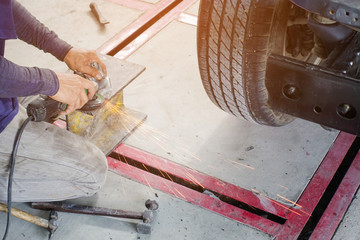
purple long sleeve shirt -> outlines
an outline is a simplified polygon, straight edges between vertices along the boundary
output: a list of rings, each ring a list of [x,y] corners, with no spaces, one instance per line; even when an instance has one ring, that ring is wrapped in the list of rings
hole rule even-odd
[[[17,97],[29,96],[32,95],[43,94],[51,96],[57,93],[59,86],[59,82],[55,73],[48,69],[44,69],[33,67],[32,68],[19,66],[4,58],[5,40],[18,38],[41,49],[45,52],[49,52],[57,58],[62,61],[68,52],[72,47],[43,25],[15,0],[0,0],[0,134],[18,112],[18,106]]]

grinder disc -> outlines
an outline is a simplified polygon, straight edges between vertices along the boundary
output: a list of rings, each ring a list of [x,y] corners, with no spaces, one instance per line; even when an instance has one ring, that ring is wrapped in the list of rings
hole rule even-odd
[[[93,98],[86,103],[80,110],[81,111],[88,112],[96,110],[103,106],[105,103],[104,97],[98,93],[96,93]]]

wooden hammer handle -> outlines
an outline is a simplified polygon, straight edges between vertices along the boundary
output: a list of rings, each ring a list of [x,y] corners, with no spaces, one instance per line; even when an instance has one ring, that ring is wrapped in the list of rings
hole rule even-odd
[[[11,208],[11,215],[31,223],[33,223],[39,226],[44,228],[48,228],[49,226],[49,221],[40,217],[36,216],[30,214],[15,208]],[[8,209],[7,205],[0,203],[0,211],[4,212],[8,212]]]
[[[97,4],[95,2],[91,2],[90,5],[89,5],[93,13],[101,24],[107,24],[110,22],[104,18],[99,9]]]

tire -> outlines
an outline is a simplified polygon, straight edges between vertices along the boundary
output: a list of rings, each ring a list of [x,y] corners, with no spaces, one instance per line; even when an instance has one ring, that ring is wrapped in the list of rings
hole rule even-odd
[[[201,0],[199,14],[197,39],[199,67],[203,85],[210,99],[219,107],[225,111],[236,116],[261,125],[281,126],[291,122],[294,118],[285,114],[273,111],[267,104],[268,94],[265,84],[266,67],[267,57],[270,52],[284,54],[287,22],[290,5],[289,1],[283,0]]]

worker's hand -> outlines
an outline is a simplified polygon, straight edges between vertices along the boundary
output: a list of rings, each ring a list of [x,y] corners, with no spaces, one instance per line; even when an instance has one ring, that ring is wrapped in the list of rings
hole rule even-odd
[[[67,54],[64,59],[64,61],[68,66],[71,69],[78,72],[85,74],[87,74],[93,77],[98,80],[101,80],[103,77],[99,71],[94,68],[90,66],[90,63],[95,62],[99,63],[105,75],[107,75],[106,65],[102,62],[95,51],[87,50],[82,49],[72,48]]]
[[[74,74],[60,73],[56,73],[59,80],[59,88],[58,92],[54,95],[50,97],[59,102],[67,104],[67,109],[59,114],[68,114],[74,111],[74,110],[82,108],[90,99],[92,99],[95,93],[95,86],[93,82],[86,79],[78,75]],[[86,94],[85,88],[87,90]]]

